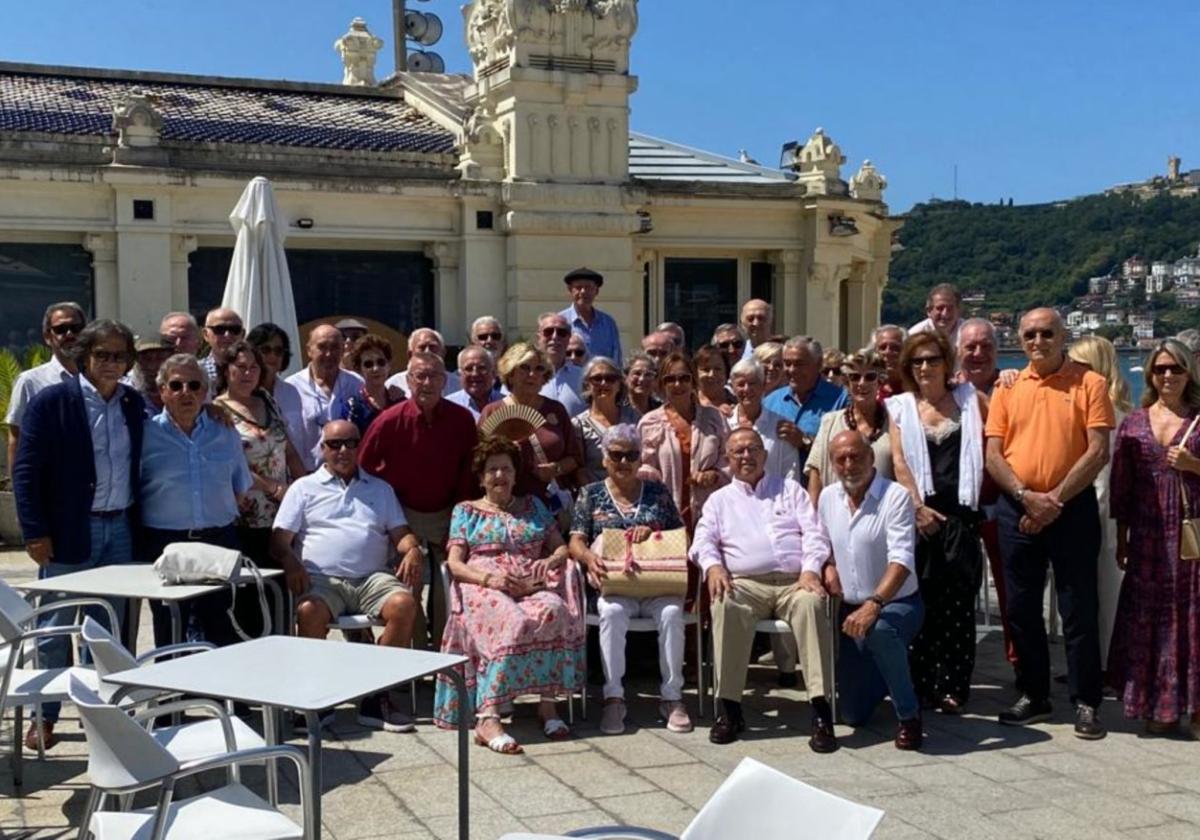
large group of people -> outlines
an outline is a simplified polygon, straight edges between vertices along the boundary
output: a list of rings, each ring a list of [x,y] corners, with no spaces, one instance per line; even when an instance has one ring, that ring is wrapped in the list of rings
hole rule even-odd
[[[154,561],[169,543],[199,542],[237,549],[262,566],[282,569],[296,604],[296,633],[321,638],[342,614],[366,614],[381,624],[379,645],[427,645],[464,656],[471,708],[463,709],[449,680],[437,684],[433,720],[446,727],[471,714],[478,743],[504,755],[523,751],[503,725],[516,697],[534,695],[545,738],[571,738],[559,703],[585,687],[586,611],[595,614],[603,675],[600,732],[615,736],[626,729],[626,640],[631,618],[649,618],[658,630],[659,718],[672,733],[694,728],[684,692],[686,633],[710,631],[716,714],[708,736],[717,745],[735,741],[746,726],[743,700],[759,622],[772,618],[774,659],[783,685],[804,684],[811,718],[810,747],[821,754],[839,748],[834,723],[862,726],[889,697],[899,750],[923,746],[922,714],[959,715],[970,706],[976,647],[976,602],[986,558],[992,569],[1018,696],[998,722],[1025,726],[1051,717],[1052,680],[1043,606],[1050,569],[1065,638],[1068,696],[1079,738],[1104,737],[1099,711],[1106,686],[1152,733],[1200,733],[1200,567],[1188,540],[1200,511],[1200,379],[1194,347],[1172,339],[1157,343],[1146,360],[1143,405],[1134,409],[1111,343],[1091,336],[1070,344],[1059,312],[1038,308],[1023,314],[1018,335],[1028,363],[1021,371],[998,371],[996,332],[986,319],[962,319],[958,290],[942,284],[929,292],[926,319],[910,329],[882,324],[864,348],[825,349],[812,337],[777,335],[771,304],[751,299],[738,319],[690,341],[678,324],[664,322],[624,352],[617,321],[596,307],[604,277],[583,267],[564,277],[568,307],[541,315],[531,340],[509,343],[501,321],[476,318],[450,372],[442,334],[420,327],[398,348],[354,318],[313,327],[301,349],[274,323],[246,325],[235,310],[166,314],[156,334],[138,337],[115,320],[87,321],[83,307],[66,301],[47,308],[41,331],[53,357],[17,380],[7,415],[9,460],[26,550],[43,578],[111,564]],[[631,546],[667,531],[687,534],[688,594],[639,598],[602,592],[610,570],[601,535],[616,528]],[[219,645],[238,641],[226,594],[189,602],[185,629]],[[412,731],[413,721],[390,693],[363,699],[359,722],[392,731]],[[47,707],[26,740],[52,746],[58,709]],[[43,662],[63,665],[70,655],[64,637],[42,640]],[[155,634],[166,642],[171,616],[155,607]],[[303,351],[305,365],[285,378],[293,352]]]

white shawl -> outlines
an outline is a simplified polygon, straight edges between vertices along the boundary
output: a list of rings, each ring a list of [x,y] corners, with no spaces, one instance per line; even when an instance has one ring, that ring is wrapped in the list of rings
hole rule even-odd
[[[969,383],[963,383],[953,389],[952,394],[960,411],[961,435],[958,498],[960,505],[977,511],[984,472],[983,439],[983,423],[975,388]],[[923,497],[927,498],[933,494],[932,472],[923,425],[920,420],[916,399],[912,393],[904,393],[888,398],[885,402],[892,420],[899,428],[905,461]]]

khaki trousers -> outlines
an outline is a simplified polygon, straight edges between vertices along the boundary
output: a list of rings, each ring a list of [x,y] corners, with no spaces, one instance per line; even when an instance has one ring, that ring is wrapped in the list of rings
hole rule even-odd
[[[405,508],[404,512],[410,529],[429,549],[430,567],[423,571],[423,578],[428,585],[425,591],[429,593],[427,606],[414,626],[414,642],[419,645],[429,640],[438,648],[446,619],[445,608],[446,596],[442,586],[440,568],[447,558],[446,546],[452,509],[426,513]]]
[[[716,677],[715,694],[719,699],[741,702],[756,623],[760,620],[777,618],[788,623],[792,630],[809,698],[828,696],[824,682],[822,651],[829,649],[829,630],[823,601],[819,596],[795,588],[797,575],[776,573],[765,575],[733,577],[733,593],[711,605]]]

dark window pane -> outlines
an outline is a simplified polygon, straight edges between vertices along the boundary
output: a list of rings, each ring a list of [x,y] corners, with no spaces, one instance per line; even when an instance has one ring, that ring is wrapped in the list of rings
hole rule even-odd
[[[90,254],[79,245],[0,243],[0,317],[0,344],[21,355],[30,347],[42,345],[41,322],[45,308],[51,304],[63,301],[79,302],[91,318],[94,305],[94,290]]]
[[[693,347],[709,342],[715,327],[721,323],[737,321],[737,259],[726,259],[667,258],[665,262],[665,319],[681,324]]]
[[[752,298],[764,300],[771,304],[775,304],[773,266],[766,262],[751,262],[751,288],[750,297]]]

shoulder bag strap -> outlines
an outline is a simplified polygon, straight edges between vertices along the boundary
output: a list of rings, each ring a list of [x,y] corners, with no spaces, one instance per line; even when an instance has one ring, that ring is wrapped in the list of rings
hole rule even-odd
[[[1180,488],[1180,496],[1183,508],[1184,519],[1191,519],[1192,515],[1191,506],[1189,500],[1184,476],[1180,472],[1179,476]],[[1179,446],[1186,449],[1188,440],[1191,436],[1200,420],[1200,412],[1197,412],[1180,442]]]

